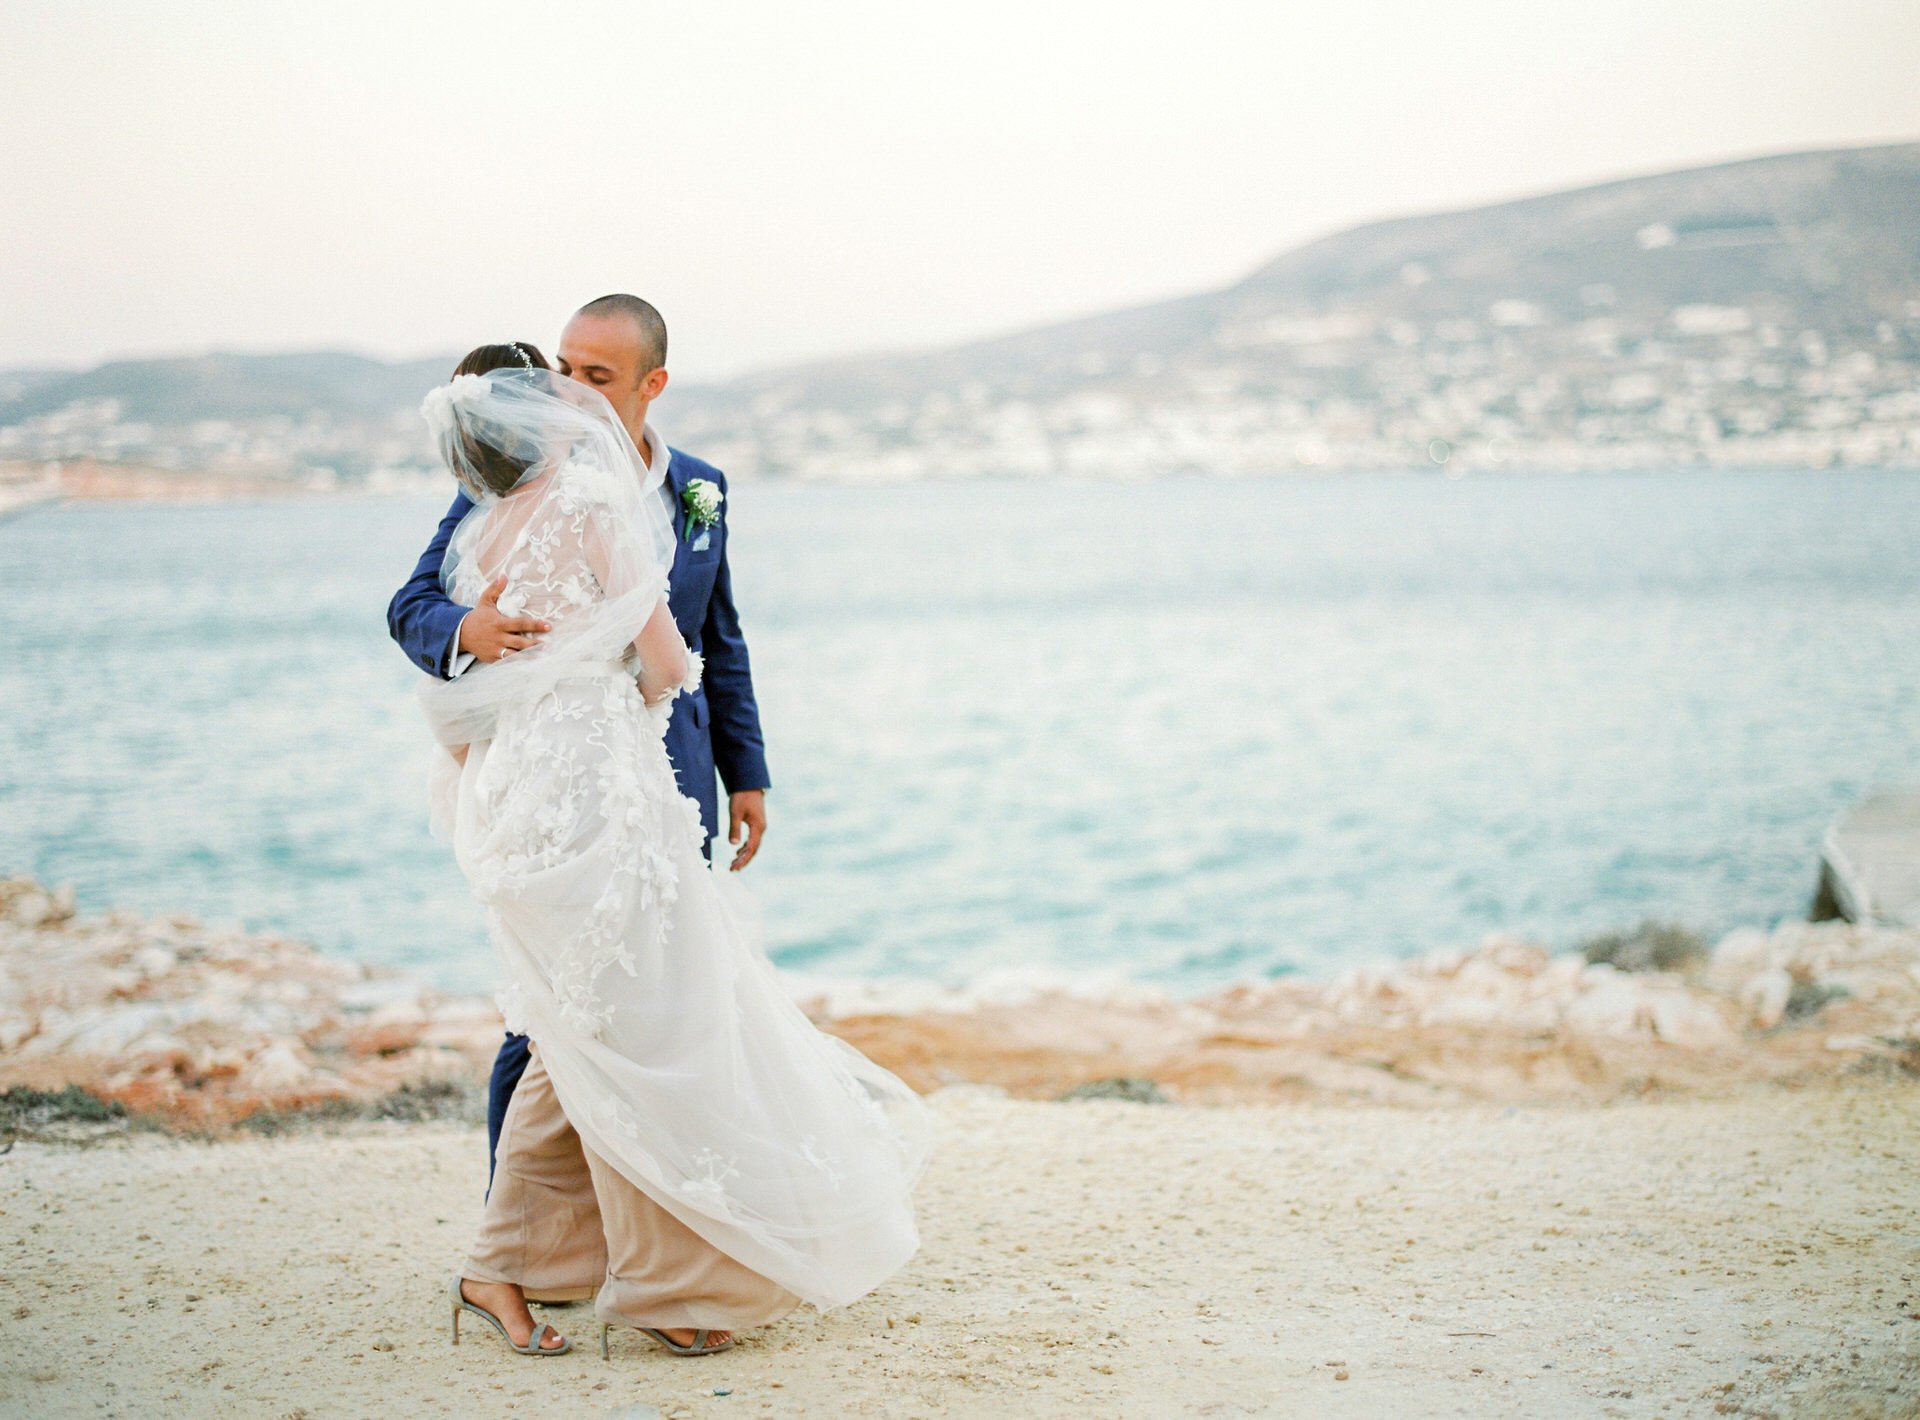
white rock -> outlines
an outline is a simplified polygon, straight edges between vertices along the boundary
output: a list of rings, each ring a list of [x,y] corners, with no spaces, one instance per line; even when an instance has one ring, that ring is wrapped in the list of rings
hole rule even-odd
[[[1457,990],[1490,995],[1505,994],[1512,980],[1512,972],[1506,962],[1481,957],[1470,961],[1463,966],[1455,978]]]
[[[1564,1016],[1564,1007],[1560,1002],[1550,999],[1540,999],[1523,1003],[1512,1010],[1502,1022],[1508,1029],[1535,1034],[1551,1032],[1559,1026]]]
[[[1874,1036],[1855,1034],[1835,1034],[1827,1037],[1824,1043],[1826,1051],[1838,1052],[1876,1050],[1881,1048],[1881,1043]]]
[[[1579,990],[1587,963],[1577,955],[1565,955],[1555,958],[1540,976],[1540,984],[1545,992],[1568,999]]]
[[[177,1023],[173,1005],[163,1002],[141,1002],[89,1008],[75,1012],[48,1029],[49,1012],[42,1018],[42,1032],[27,1044],[33,1054],[68,1053],[78,1055],[118,1056],[140,1037],[154,1031],[165,1031]]]
[[[291,1046],[283,1042],[276,1042],[253,1056],[239,1076],[239,1084],[247,1090],[265,1092],[285,1090],[306,1084],[312,1079],[312,1072]]]
[[[367,1017],[366,1024],[373,1026],[422,1024],[428,1020],[428,1013],[418,995],[406,999],[390,1001],[374,1009]]]
[[[1651,1020],[1640,991],[1627,977],[1616,980],[1601,980],[1592,984],[1566,1008],[1563,1017],[1565,1027],[1576,1034],[1623,1037],[1645,1034],[1651,1029]]]
[[[1730,976],[1737,977],[1762,970],[1772,963],[1773,942],[1765,931],[1755,928],[1742,928],[1728,933],[1714,948],[1711,961],[1716,973],[1723,972]]]
[[[41,925],[55,919],[58,915],[58,906],[50,895],[37,890],[30,890],[14,898],[8,909],[8,916],[15,922],[23,926],[32,927]]]
[[[142,1035],[132,1042],[121,1052],[120,1059],[131,1062],[148,1063],[157,1060],[169,1060],[190,1054],[189,1049],[182,1040],[168,1032],[156,1031]]]
[[[149,978],[163,976],[174,970],[178,963],[178,958],[175,953],[163,947],[150,945],[142,947],[132,955],[131,966],[143,976]]]
[[[1654,1032],[1662,1041],[1690,1048],[1723,1048],[1737,1043],[1737,1035],[1711,1001],[1679,991],[1655,994],[1650,1004]]]
[[[309,983],[293,978],[283,978],[259,983],[254,993],[260,999],[291,1007],[299,1007],[307,1005],[313,1001],[316,994]]]
[[[1782,1022],[1793,987],[1793,978],[1782,966],[1762,971],[1748,979],[1740,990],[1739,1000],[1753,1026],[1759,1029],[1771,1029]]]
[[[226,1074],[238,1074],[247,1064],[247,1056],[243,1049],[231,1046],[222,1047],[202,1046],[192,1054],[192,1069],[203,1075]]]
[[[1462,1025],[1483,1027],[1511,1023],[1509,1018],[1517,1014],[1513,1007],[1499,1000],[1483,995],[1454,994],[1442,996],[1423,1007],[1416,1016],[1420,1024],[1426,1026]]]
[[[437,1023],[490,1022],[498,1019],[498,1010],[490,1001],[479,997],[436,998],[431,1005],[430,1018]]]
[[[1504,971],[1531,976],[1546,968],[1550,958],[1544,947],[1516,938],[1495,934],[1488,938],[1480,955]]]

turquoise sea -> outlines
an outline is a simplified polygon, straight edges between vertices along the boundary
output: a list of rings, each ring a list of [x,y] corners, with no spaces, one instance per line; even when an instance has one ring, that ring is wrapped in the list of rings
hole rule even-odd
[[[1183,990],[1469,945],[1499,929],[1557,946],[1655,914],[1711,932],[1803,913],[1829,816],[1875,786],[1920,783],[1920,476],[1693,473],[1447,480],[1419,475],[1111,484],[737,485],[733,564],[769,741],[772,833],[746,878],[763,906],[774,960],[809,975],[967,980],[1005,966],[1117,973]],[[0,870],[76,883],[84,906],[176,910],[308,938],[329,951],[417,969],[449,987],[486,987],[492,976],[479,913],[423,812],[426,741],[409,694],[414,673],[385,637],[384,604],[436,523],[443,499],[369,497],[206,506],[74,505],[0,522],[0,583],[11,628],[0,661]]]

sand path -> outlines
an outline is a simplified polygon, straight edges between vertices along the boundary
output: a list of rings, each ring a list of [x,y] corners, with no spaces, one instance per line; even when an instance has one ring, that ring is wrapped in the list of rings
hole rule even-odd
[[[1920,1413],[1920,1088],[1894,1082],[1595,1107],[1195,1107],[1013,1101],[965,1087],[934,1095],[941,1145],[920,1194],[925,1248],[899,1279],[857,1306],[824,1318],[805,1310],[714,1358],[679,1360],[629,1332],[602,1363],[586,1306],[545,1311],[578,1344],[557,1361],[516,1357],[477,1325],[450,1349],[441,1288],[477,1218],[485,1139],[471,1128],[396,1125],[207,1144],[149,1135],[87,1148],[23,1142],[0,1161],[0,1413],[9,1416],[840,1416],[1465,1416],[1908,1415]]]

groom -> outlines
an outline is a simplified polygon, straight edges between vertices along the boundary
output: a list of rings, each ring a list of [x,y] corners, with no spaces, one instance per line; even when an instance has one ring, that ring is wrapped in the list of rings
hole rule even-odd
[[[677,542],[669,579],[669,604],[681,634],[705,660],[701,688],[676,700],[664,742],[681,792],[699,803],[707,858],[718,827],[715,770],[729,791],[729,842],[736,846],[731,869],[742,870],[756,854],[766,827],[764,797],[769,781],[747,650],[734,603],[727,560],[726,479],[715,467],[668,446],[647,419],[648,409],[668,384],[666,325],[653,305],[630,294],[613,294],[591,301],[574,314],[562,333],[556,360],[558,372],[597,390],[609,401],[651,470],[667,462],[661,496],[669,500]],[[440,570],[452,532],[472,505],[463,493],[457,496],[407,583],[394,595],[388,610],[389,633],[415,665],[444,678],[455,678],[478,662],[493,662],[535,643],[550,627],[539,619],[505,616],[497,605],[505,580],[497,581],[471,610],[451,601],[440,588]],[[490,1178],[506,1108],[528,1062],[527,1038],[509,1034],[498,1054],[491,1078],[488,1113]],[[719,518],[708,526],[687,517],[688,484],[701,479],[721,491]]]

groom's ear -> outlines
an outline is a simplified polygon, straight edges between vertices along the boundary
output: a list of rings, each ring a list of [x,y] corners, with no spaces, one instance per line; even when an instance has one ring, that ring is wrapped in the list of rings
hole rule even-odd
[[[668,384],[669,376],[667,369],[663,366],[650,370],[642,379],[640,386],[640,395],[650,401],[659,397]]]

